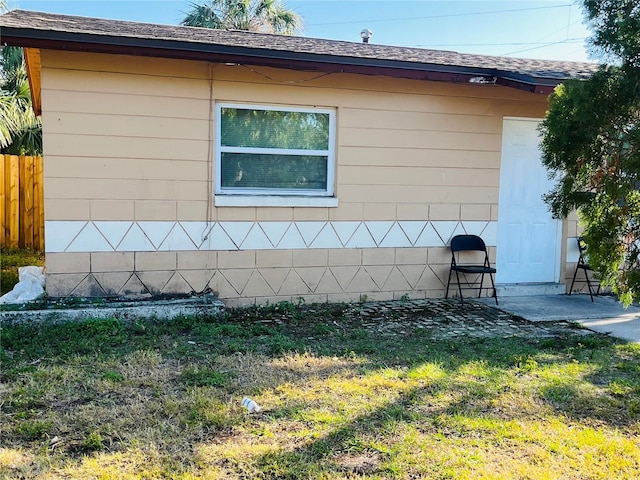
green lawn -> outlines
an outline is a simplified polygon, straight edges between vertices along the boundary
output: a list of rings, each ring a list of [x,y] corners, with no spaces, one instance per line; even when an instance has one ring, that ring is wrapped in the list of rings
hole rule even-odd
[[[171,322],[106,320],[50,325],[5,326],[2,330],[0,478],[128,479],[151,478],[192,479],[275,478],[294,479],[393,478],[464,479],[636,479],[640,477],[640,347],[576,330],[557,337],[463,338],[438,340],[416,320],[428,310],[396,319],[393,313],[376,322],[347,313],[344,305],[280,306],[235,310],[221,318],[181,318]],[[249,414],[239,403],[248,395],[264,408],[260,414]]]

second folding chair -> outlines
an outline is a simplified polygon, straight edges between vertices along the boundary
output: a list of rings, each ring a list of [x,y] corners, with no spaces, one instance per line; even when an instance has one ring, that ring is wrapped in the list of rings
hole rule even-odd
[[[593,292],[590,278],[588,272],[593,271],[591,267],[585,259],[586,255],[586,244],[582,237],[577,237],[578,246],[579,250],[579,259],[575,269],[570,289],[569,290],[569,295],[571,295],[578,271],[579,270],[583,270],[585,274],[586,281],[591,300],[594,303]],[[598,287],[595,295],[599,295],[600,291],[600,285],[598,282]]]

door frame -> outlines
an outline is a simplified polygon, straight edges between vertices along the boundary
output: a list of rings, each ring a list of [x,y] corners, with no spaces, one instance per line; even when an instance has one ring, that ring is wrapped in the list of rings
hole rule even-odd
[[[527,117],[503,116],[502,137],[500,157],[500,169],[498,203],[498,217],[496,249],[496,266],[498,266],[498,257],[500,246],[500,234],[501,230],[500,225],[500,208],[502,196],[503,172],[504,144],[505,138],[504,134],[505,130],[504,126],[507,121],[518,121],[529,122],[539,124],[544,118]],[[559,219],[552,219],[556,224],[556,230],[555,247],[553,265],[553,278],[552,282],[544,282],[560,284],[562,257],[563,221]],[[503,283],[502,281],[499,285],[534,284],[539,282],[516,282]],[[498,283],[500,269],[498,267],[498,272],[496,275],[496,283]]]

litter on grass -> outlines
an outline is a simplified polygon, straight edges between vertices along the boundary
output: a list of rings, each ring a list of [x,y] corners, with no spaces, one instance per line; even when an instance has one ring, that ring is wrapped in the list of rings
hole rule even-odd
[[[11,304],[24,303],[36,300],[44,295],[45,277],[43,271],[43,267],[35,266],[18,267],[19,281],[11,291],[0,297],[0,304]]]
[[[249,398],[245,397],[242,401],[242,405],[247,409],[249,413],[257,413],[261,411],[261,407],[253,400]]]

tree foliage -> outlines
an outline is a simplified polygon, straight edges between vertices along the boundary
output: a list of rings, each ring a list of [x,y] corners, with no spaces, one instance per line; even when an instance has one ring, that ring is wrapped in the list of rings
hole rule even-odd
[[[0,56],[0,153],[40,155],[42,151],[42,130],[40,120],[33,111],[31,103],[31,94],[22,49],[18,47],[5,46],[2,50]],[[6,12],[6,2],[0,0],[0,13]]]
[[[182,21],[181,25],[219,29],[233,29],[266,33],[274,33],[290,35],[295,33],[301,29],[302,22],[300,17],[293,11],[286,8],[281,0],[208,0],[203,3],[193,2],[190,10]]]
[[[624,63],[631,66],[640,66],[640,3],[636,0],[584,0],[584,7],[587,18],[594,33],[591,39],[591,43],[594,48],[594,53],[598,54],[611,63],[619,63],[620,59]]]
[[[625,304],[634,301],[640,292],[640,6],[636,0],[584,0],[585,13],[594,31],[591,43],[593,50],[612,63],[603,66],[587,80],[571,80],[558,87],[550,98],[550,107],[542,126],[543,137],[542,142],[543,162],[557,180],[556,187],[544,197],[556,217],[566,217],[570,211],[577,209],[581,223],[591,266],[600,274],[602,283],[611,286]]]
[[[35,114],[32,108],[30,88],[21,47],[4,47],[2,51],[0,76],[0,152],[11,154],[42,155],[42,132],[41,121]]]

